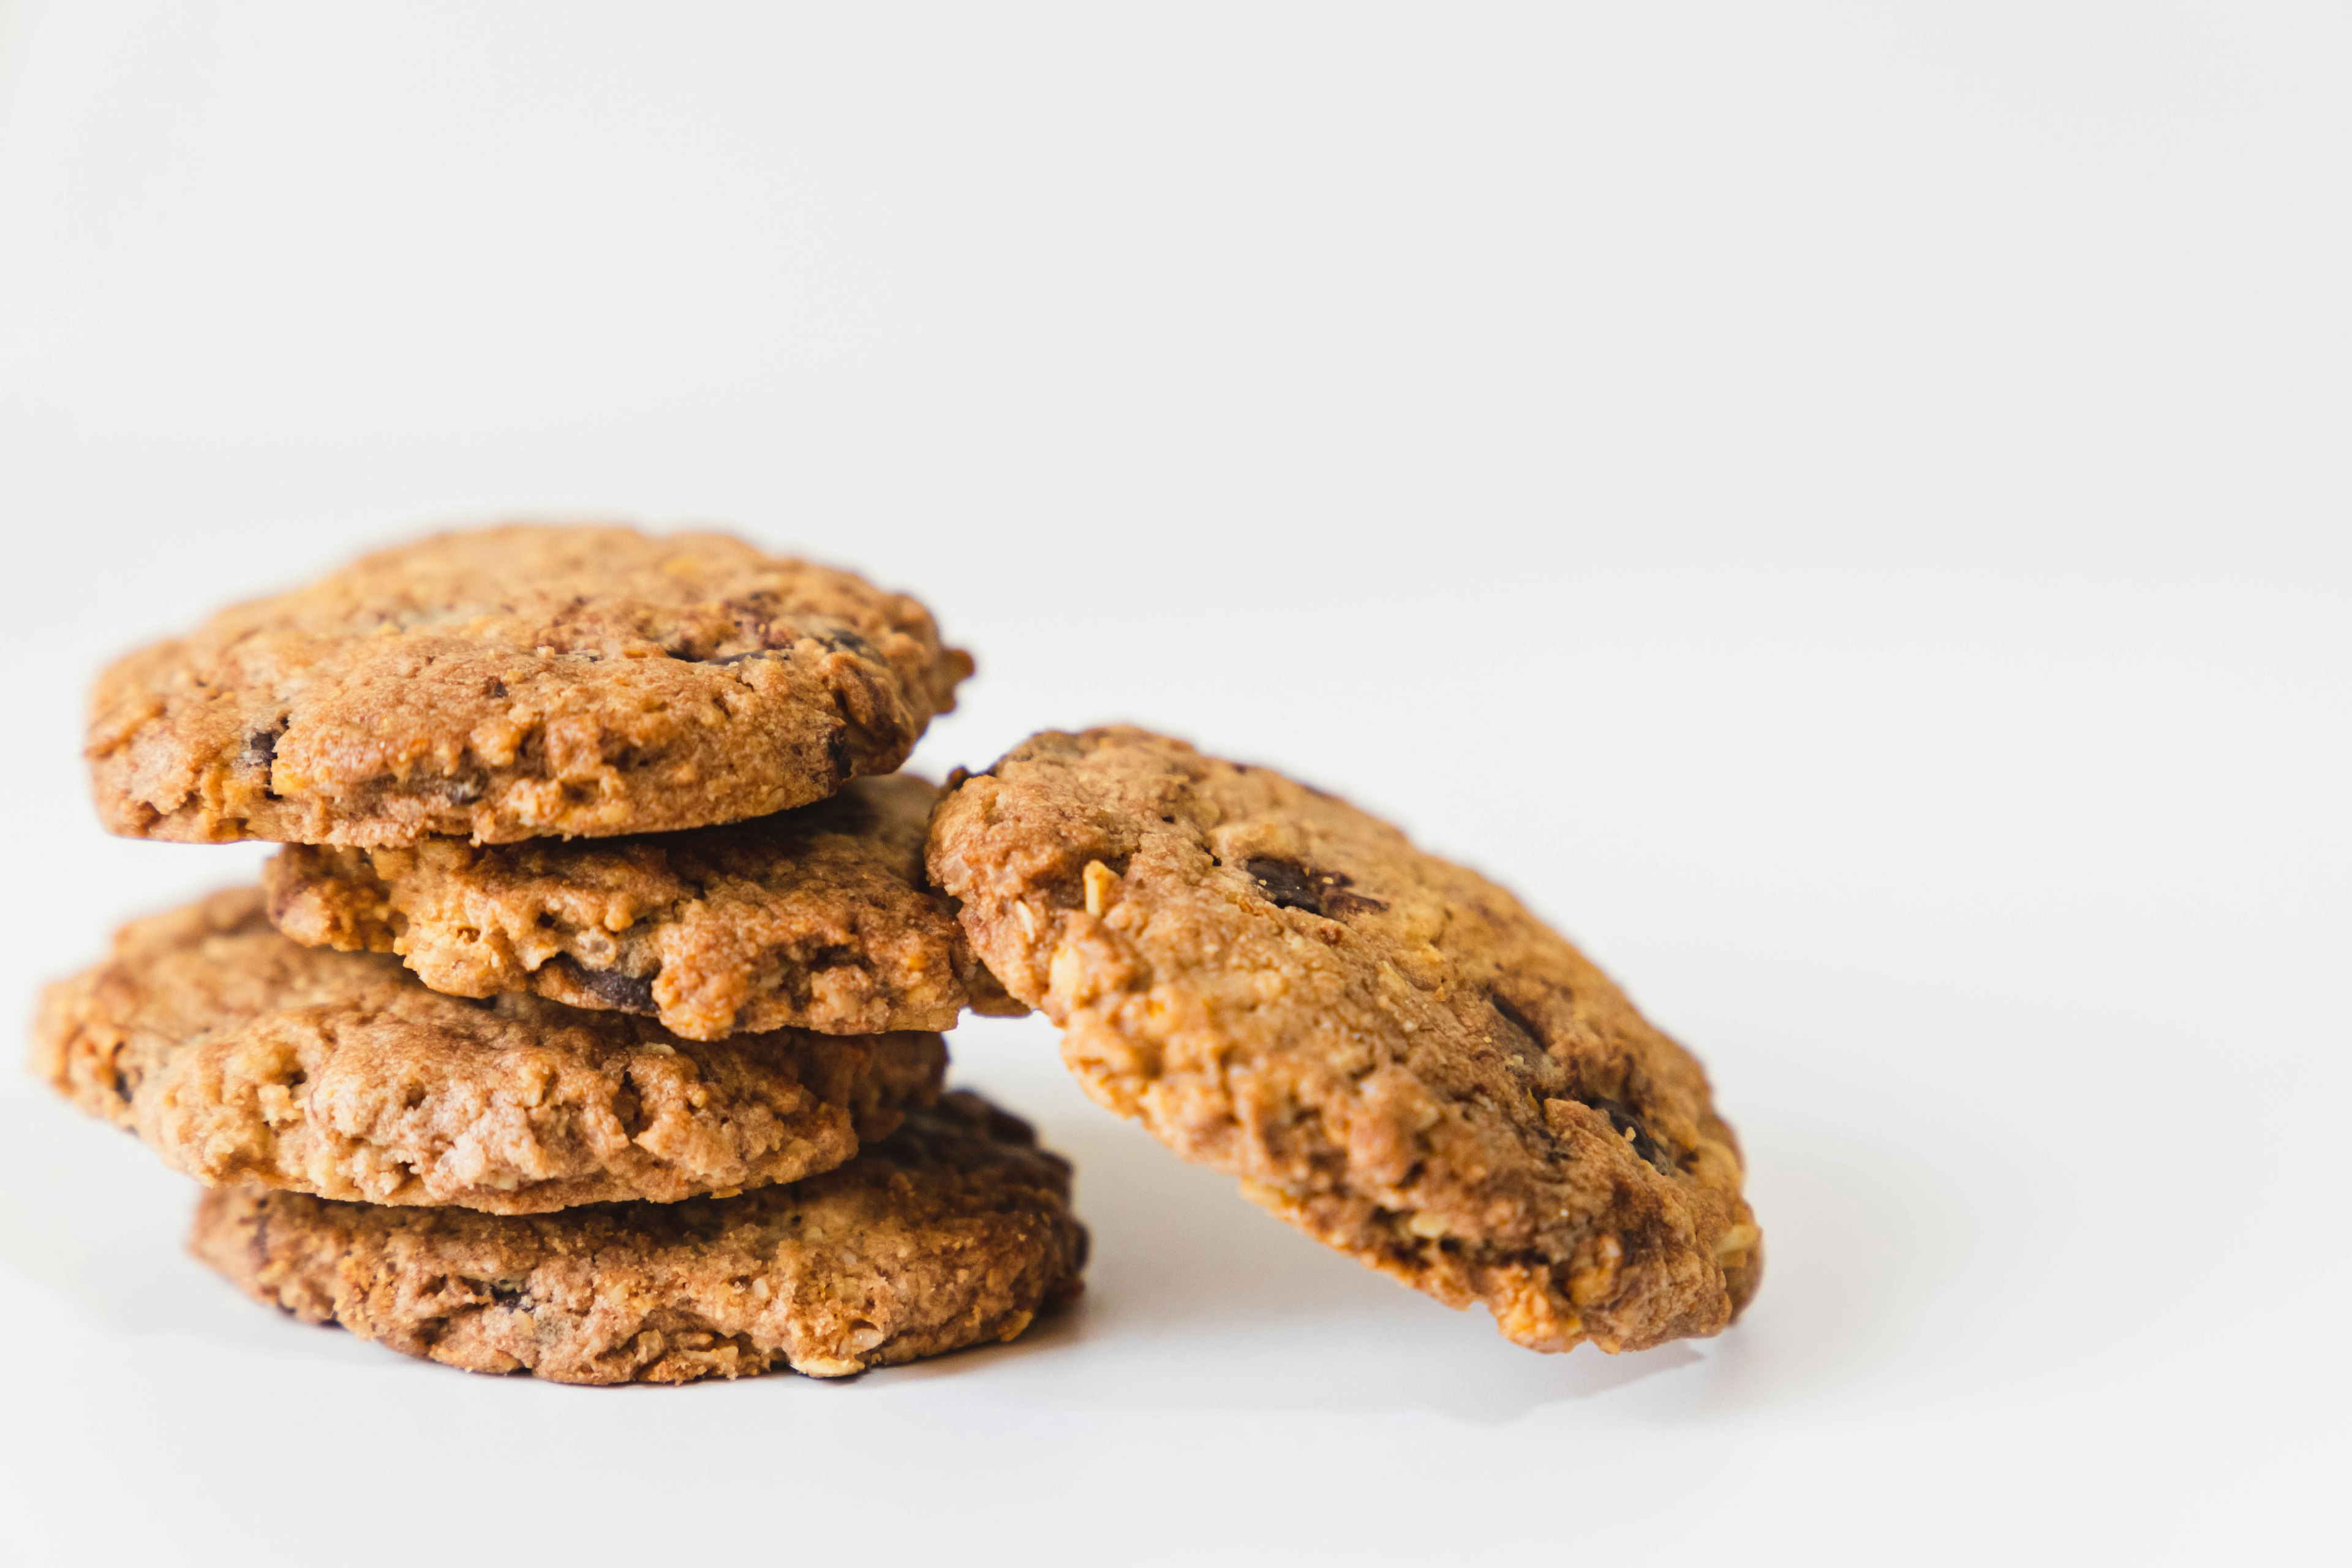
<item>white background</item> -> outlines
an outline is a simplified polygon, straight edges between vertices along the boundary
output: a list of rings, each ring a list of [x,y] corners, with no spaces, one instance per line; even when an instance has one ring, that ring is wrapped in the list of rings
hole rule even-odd
[[[1520,889],[1705,1058],[1747,1148],[1771,1264],[1751,1314],[1723,1338],[1632,1356],[1539,1358],[1297,1237],[1075,1092],[1041,1021],[965,1028],[958,1061],[1075,1155],[1097,1255],[1083,1308],[1015,1345],[830,1385],[788,1376],[691,1390],[580,1391],[442,1371],[254,1308],[180,1253],[188,1185],[16,1073],[0,1089],[0,1554],[18,1562],[1139,1561],[2310,1560],[2344,1551],[2347,1088],[2352,296],[2347,13],[2237,3],[1328,7],[0,5],[0,691],[6,694],[0,1008],[96,954],[117,920],[253,870],[258,851],[110,842],[93,825],[78,762],[80,691],[105,657],[429,522],[569,511],[731,524],[922,593],[982,669],[920,761],[982,763],[1033,728],[1131,717],[1338,788]]]

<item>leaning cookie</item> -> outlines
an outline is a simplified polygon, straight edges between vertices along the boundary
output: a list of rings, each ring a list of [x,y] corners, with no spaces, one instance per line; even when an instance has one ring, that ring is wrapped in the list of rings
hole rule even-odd
[[[36,1028],[33,1069],[88,1111],[134,1131],[173,1167],[212,1184],[247,1184],[381,1205],[452,1205],[506,1215],[629,1199],[664,1202],[800,1178],[840,1164],[937,1094],[946,1061],[942,1041],[928,1032],[847,1037],[784,1030],[701,1045],[625,1015],[579,1013],[530,995],[475,1004],[428,991],[391,959],[299,947],[268,927],[258,890],[247,888],[125,927],[110,961],[47,990]]]
[[[1741,1194],[1741,1159],[1696,1061],[1642,1017],[1601,972],[1496,885],[1414,847],[1400,831],[1328,795],[1135,729],[1033,736],[983,774],[953,784],[935,816],[929,854],[932,878],[957,899],[976,951],[1011,992],[1063,1026],[1065,1059],[1094,1099],[1144,1126],[1180,1154],[1241,1176],[1246,1194],[1313,1236],[1455,1307],[1485,1301],[1505,1335],[1530,1348],[1559,1352],[1588,1340],[1613,1352],[1721,1330],[1751,1297],[1761,1271],[1760,1237]]]
[[[900,1131],[838,1169],[788,1186],[674,1205],[627,1204],[523,1217],[368,1206],[241,1187],[207,1192],[199,1206],[191,1249],[253,1296],[313,1323],[331,1321],[403,1352],[486,1373],[522,1371],[568,1384],[667,1383],[754,1374],[782,1365],[815,1376],[836,1376],[1022,1334],[1038,1312],[1078,1292],[1087,1236],[1068,1208],[1069,1166],[1038,1147],[1026,1125],[961,1092],[909,1115]]]
[[[675,830],[760,816],[827,797],[850,777],[894,770],[972,668],[968,656],[945,647],[921,605],[847,574],[769,554],[724,534],[651,537],[616,526],[510,526],[443,535],[369,556],[310,586],[224,611],[190,635],[133,653],[103,673],[94,694],[87,746],[100,816],[114,833],[195,842],[253,838],[365,846],[410,844],[435,833],[489,841]]]
[[[395,953],[432,989],[466,997],[529,991],[576,1007],[652,1014],[675,1033],[698,1041],[791,1026],[843,1034],[951,1027],[967,1005],[990,1013],[1021,1012],[973,958],[948,900],[924,882],[924,830],[939,791],[919,776],[901,774],[853,782],[831,800],[743,823],[649,837],[488,846],[438,838],[410,847],[367,849],[288,846],[264,869],[270,917],[282,932],[306,944]]]

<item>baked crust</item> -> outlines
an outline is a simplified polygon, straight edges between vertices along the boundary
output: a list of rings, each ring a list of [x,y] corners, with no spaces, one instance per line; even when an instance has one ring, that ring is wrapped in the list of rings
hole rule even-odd
[[[1647,1022],[1585,956],[1491,881],[1415,848],[1401,832],[1338,799],[1265,769],[1230,763],[1138,729],[1035,735],[982,775],[955,781],[934,816],[929,858],[932,879],[957,899],[974,949],[1011,992],[1063,1027],[1065,1060],[1095,1100],[1143,1125],[1181,1156],[1238,1175],[1247,1194],[1318,1238],[1455,1307],[1482,1300],[1514,1342],[1552,1352],[1590,1341],[1613,1352],[1721,1330],[1750,1298],[1761,1273],[1761,1238],[1741,1192],[1741,1158],[1696,1060]]]
[[[452,1209],[389,1209],[251,1188],[215,1189],[201,1199],[190,1247],[197,1255],[256,1298],[312,1323],[331,1321],[402,1352],[485,1373],[524,1372],[567,1384],[668,1383],[751,1374],[783,1366],[815,1376],[837,1376],[1021,1334],[1039,1312],[1078,1293],[1087,1236],[1068,1207],[1068,1164],[1037,1147],[1027,1125],[960,1092],[909,1115],[900,1131],[842,1167],[802,1182],[719,1199],[606,1205],[534,1216],[496,1216]]]
[[[927,1032],[846,1037],[782,1030],[711,1045],[683,1040],[645,1018],[572,1010],[530,995],[476,1004],[427,990],[389,958],[302,948],[269,928],[258,889],[240,888],[125,927],[109,961],[47,989],[36,1028],[32,1069],[86,1110],[134,1131],[173,1167],[211,1184],[245,1184],[388,1205],[450,1205],[507,1215],[635,1198],[666,1201],[797,1179],[840,1164],[937,1093],[946,1065],[943,1042]]]
[[[653,1014],[672,1032],[697,1041],[790,1026],[842,1034],[951,1027],[966,1005],[992,1013],[1021,1012],[973,958],[947,898],[928,887],[921,866],[926,826],[939,791],[927,781],[905,773],[852,782],[828,801],[740,824],[627,838],[480,846],[448,838],[379,849],[289,845],[267,864],[263,879],[272,921],[303,944],[397,954],[432,989],[471,998],[525,990],[578,1008]]]
[[[136,651],[103,672],[93,696],[87,746],[100,818],[116,834],[195,842],[256,838],[361,846],[409,845],[430,834],[484,841],[668,831],[761,816],[829,796],[846,778],[894,770],[972,668],[968,655],[945,647],[922,605],[841,572],[769,554],[715,532],[655,538],[618,526],[511,525],[441,535],[371,555],[305,588],[227,609],[189,635]]]

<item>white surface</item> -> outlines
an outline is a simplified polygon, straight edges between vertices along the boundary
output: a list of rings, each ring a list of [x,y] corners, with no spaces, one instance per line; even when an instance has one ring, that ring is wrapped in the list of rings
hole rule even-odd
[[[0,1090],[0,1555],[14,1561],[1756,1561],[2311,1559],[2341,1547],[2346,1258],[2338,1141],[2347,1081],[2347,120],[2340,8],[2063,4],[1899,6],[1131,8],[320,7],[77,4],[0,8],[0,505],[9,725],[0,1007],[94,954],[117,919],[250,871],[257,853],[110,842],[92,824],[77,763],[79,690],[106,655],[428,521],[564,508],[737,524],[923,592],[983,672],[922,759],[982,763],[1034,727],[1130,716],[1341,788],[1550,911],[1708,1063],[1748,1149],[1771,1265],[1753,1312],[1726,1337],[1637,1356],[1538,1358],[1295,1237],[1076,1094],[1035,1021],[960,1031],[959,1063],[1072,1152],[1098,1249],[1084,1308],[1016,1345],[831,1386],[788,1377],[687,1391],[575,1391],[442,1372],[248,1306],[178,1251],[190,1191],[143,1152],[11,1076]]]

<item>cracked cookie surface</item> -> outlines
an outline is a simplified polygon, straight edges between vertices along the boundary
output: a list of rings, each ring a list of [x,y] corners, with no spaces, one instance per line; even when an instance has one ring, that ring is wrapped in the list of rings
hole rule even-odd
[[[494,1216],[457,1210],[388,1209],[248,1188],[215,1189],[199,1205],[191,1249],[256,1298],[312,1323],[333,1322],[403,1352],[482,1373],[526,1372],[567,1384],[667,1383],[753,1374],[781,1366],[829,1377],[1020,1335],[1037,1313],[1077,1293],[1087,1237],[1070,1211],[1068,1164],[1037,1147],[1029,1128],[970,1094],[952,1093],[842,1167],[804,1181],[720,1199],[605,1205],[537,1216]]]
[[[933,879],[957,899],[974,949],[1011,993],[1063,1027],[1065,1060],[1095,1100],[1143,1125],[1181,1156],[1240,1176],[1245,1194],[1314,1237],[1455,1307],[1482,1301],[1517,1343],[1554,1352],[1590,1341],[1613,1352],[1721,1330],[1747,1302],[1761,1275],[1761,1239],[1742,1194],[1741,1157],[1696,1059],[1646,1021],[1585,956],[1492,881],[1418,849],[1394,826],[1269,770],[1222,762],[1167,738],[1125,727],[1033,736],[982,775],[954,779],[933,820],[928,859]]]
[[[646,1018],[574,1011],[528,994],[473,1003],[427,990],[388,957],[303,948],[268,926],[258,889],[241,888],[125,927],[109,961],[47,989],[35,1031],[32,1069],[86,1110],[134,1131],[175,1168],[211,1184],[251,1184],[384,1205],[449,1205],[508,1215],[636,1198],[661,1202],[796,1179],[840,1164],[937,1094],[946,1061],[942,1041],[928,1032],[846,1037],[782,1030],[710,1045],[679,1039]]]
[[[952,1027],[964,1005],[992,1013],[1021,1012],[973,958],[947,898],[926,886],[922,862],[925,831],[937,787],[911,774],[853,781],[828,801],[738,824],[655,836],[479,847],[451,838],[377,849],[290,845],[263,872],[272,921],[303,944],[395,953],[432,989],[472,998],[526,990],[576,1007],[656,1015],[666,1027],[694,1040],[795,1026],[835,1034]]]
[[[402,845],[437,834],[484,841],[668,831],[761,816],[829,796],[848,778],[896,769],[972,667],[966,654],[945,647],[922,605],[845,573],[762,552],[744,541],[711,532],[656,538],[620,527],[515,525],[446,534],[371,555],[307,587],[227,609],[194,632],[129,655],[103,673],[94,692],[86,749],[101,820],[116,834],[199,842],[255,838],[361,846]]]

